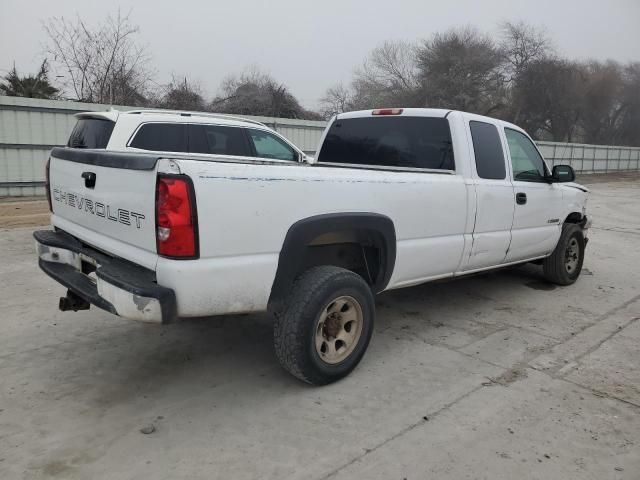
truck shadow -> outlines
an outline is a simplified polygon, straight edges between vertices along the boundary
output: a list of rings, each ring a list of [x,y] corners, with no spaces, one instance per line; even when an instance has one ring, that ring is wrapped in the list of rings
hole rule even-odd
[[[308,388],[281,369],[273,352],[272,339],[272,320],[267,314],[244,315],[188,319],[163,327],[121,321],[118,327],[97,332],[90,338],[63,345],[60,357],[65,365],[57,366],[66,369],[67,382],[58,383],[58,398],[80,394],[91,404],[103,408],[130,401],[134,397],[146,399],[178,392],[186,397],[207,394],[218,388],[235,389],[237,394],[253,395],[251,386],[257,383],[271,383],[269,389],[304,390]],[[372,346],[377,347],[364,361],[384,362],[394,355],[394,347],[385,344],[394,341],[395,335],[409,323],[413,334],[426,338],[436,329],[480,316],[490,318],[497,308],[503,312],[508,299],[531,296],[540,297],[544,292],[534,293],[526,284],[541,281],[539,267],[523,266],[451,281],[432,283],[384,293],[377,297],[377,324]],[[464,329],[464,324],[452,325]]]

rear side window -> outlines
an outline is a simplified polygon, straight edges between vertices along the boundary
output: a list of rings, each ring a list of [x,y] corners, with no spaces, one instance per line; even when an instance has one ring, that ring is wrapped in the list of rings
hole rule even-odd
[[[454,170],[454,161],[449,122],[444,118],[418,117],[399,117],[388,117],[340,119],[333,122],[327,134],[318,157],[318,162],[363,165],[374,165],[390,167],[417,168]]]
[[[499,135],[498,130],[494,125],[488,123],[476,121],[470,121],[470,128],[475,155],[476,169],[479,177],[485,179],[506,179],[506,172],[504,154]]]
[[[128,146],[153,151],[180,152],[187,152],[187,144],[186,125],[175,123],[149,123],[141,126]]]
[[[69,138],[67,146],[75,148],[105,149],[108,143],[115,124],[111,120],[92,118],[80,118],[77,122]]]
[[[189,152],[194,153],[202,153],[220,155],[243,156],[251,156],[251,152],[245,135],[242,128],[211,125],[200,125],[192,124],[188,126],[189,132]]]
[[[262,130],[248,129],[249,135],[257,157],[292,161],[297,160],[297,156],[295,150],[289,145],[281,139],[270,133]]]

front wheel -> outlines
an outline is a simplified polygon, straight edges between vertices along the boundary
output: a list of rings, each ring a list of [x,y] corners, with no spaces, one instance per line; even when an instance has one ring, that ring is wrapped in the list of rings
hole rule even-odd
[[[553,283],[560,285],[569,285],[574,283],[580,274],[584,260],[585,246],[585,241],[582,229],[579,225],[573,224],[565,224],[561,236],[555,249],[552,254],[543,261],[543,271],[545,279]]]
[[[274,327],[274,341],[276,354],[282,366],[295,377],[314,385],[324,385],[340,379],[349,374],[362,359],[372,335],[375,311],[374,299],[370,288],[362,277],[350,271],[332,266],[319,266],[305,271],[297,278],[283,308],[277,312]]]

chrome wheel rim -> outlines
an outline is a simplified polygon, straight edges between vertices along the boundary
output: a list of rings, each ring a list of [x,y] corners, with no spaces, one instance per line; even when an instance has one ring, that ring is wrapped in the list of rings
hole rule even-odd
[[[580,253],[580,249],[579,244],[576,238],[572,237],[569,242],[566,249],[565,254],[565,269],[569,274],[573,274],[576,270],[578,265]]]
[[[362,334],[363,320],[363,311],[359,303],[352,296],[340,296],[327,304],[320,315],[315,330],[315,345],[316,351],[321,360],[329,364],[336,364],[345,360],[354,350]]]

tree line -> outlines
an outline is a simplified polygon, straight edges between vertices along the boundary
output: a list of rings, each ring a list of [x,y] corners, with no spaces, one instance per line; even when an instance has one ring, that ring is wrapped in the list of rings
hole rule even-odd
[[[0,94],[38,98],[60,99],[64,98],[84,102],[226,113],[321,120],[321,114],[304,108],[285,85],[254,67],[240,74],[228,76],[223,82],[216,97],[208,101],[205,97],[199,84],[185,76],[175,76],[166,84],[158,84],[147,47],[138,41],[139,27],[132,23],[129,16],[118,11],[116,15],[107,17],[104,22],[93,27],[79,17],[72,19],[61,17],[51,18],[42,24],[47,37],[46,56],[37,75],[20,75],[14,66],[0,83]],[[54,65],[58,74],[54,80],[50,78],[50,65]]]
[[[418,42],[387,41],[372,51],[362,65],[356,69],[350,85],[338,84],[328,89],[322,100],[322,113],[326,116],[344,111],[389,106],[424,107],[455,109],[496,117],[518,124],[538,139],[566,142],[640,146],[640,61],[623,65],[614,61],[573,61],[559,56],[545,32],[524,23],[507,23],[500,24],[500,36],[497,40],[471,27],[453,29],[432,35],[429,39]]]
[[[339,83],[327,89],[316,112],[305,109],[285,85],[256,68],[225,78],[213,100],[206,99],[199,84],[188,78],[175,76],[166,86],[157,84],[148,49],[138,41],[139,28],[131,23],[129,16],[118,13],[96,27],[89,26],[81,19],[51,18],[43,24],[48,39],[46,56],[37,75],[20,76],[14,67],[0,84],[0,94],[59,99],[64,95],[78,101],[137,106],[304,119],[323,119],[345,111],[395,106],[457,109],[504,119],[522,126],[537,139],[600,144],[640,146],[640,61],[623,64],[613,61],[573,61],[559,55],[545,32],[523,22],[501,24],[496,38],[471,27],[455,28],[416,42],[387,41],[372,50],[347,83]],[[49,77],[50,62],[64,75],[53,83]]]

